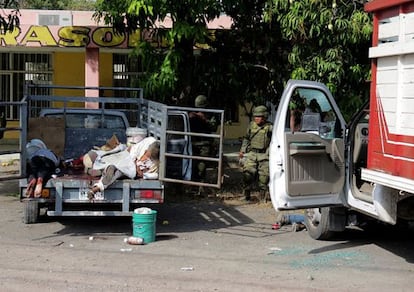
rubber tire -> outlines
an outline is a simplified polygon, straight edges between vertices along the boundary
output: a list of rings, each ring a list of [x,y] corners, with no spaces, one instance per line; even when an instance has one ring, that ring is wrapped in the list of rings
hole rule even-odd
[[[36,200],[28,200],[24,202],[24,217],[23,222],[26,224],[30,224],[37,223],[39,219],[40,208],[39,207],[39,202]]]
[[[332,215],[331,211],[329,207],[324,207],[322,208],[306,209],[305,214],[305,223],[308,233],[311,238],[318,240],[326,240],[332,238],[334,232],[329,230],[329,220]],[[311,216],[312,212],[314,212],[315,216]]]

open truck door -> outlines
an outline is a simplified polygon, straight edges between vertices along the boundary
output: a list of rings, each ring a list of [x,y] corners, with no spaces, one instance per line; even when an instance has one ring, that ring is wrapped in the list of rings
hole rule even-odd
[[[345,181],[345,147],[344,138],[346,124],[328,88],[322,83],[297,80],[290,80],[284,91],[276,114],[270,150],[270,182],[269,186],[272,203],[276,210],[287,210],[311,208],[306,210],[305,219],[308,230],[313,238],[322,238],[330,231],[334,229],[329,222],[331,216],[325,216],[327,212],[333,212],[335,208],[331,208],[327,206],[341,206],[346,203],[343,192]]]
[[[140,119],[142,124],[152,136],[156,137],[161,141],[160,150],[160,160],[159,179],[164,182],[175,183],[201,187],[212,187],[220,189],[223,180],[222,175],[223,140],[224,138],[224,110],[218,109],[213,109],[175,106],[162,106],[157,102],[146,100],[141,106],[143,110]],[[189,116],[191,112],[201,112],[210,117],[214,117],[217,124],[217,131],[210,133],[200,133],[191,128]],[[211,150],[207,155],[198,155],[193,151],[192,140],[200,137],[207,141]],[[194,178],[194,166],[197,161],[202,161],[206,164],[207,174],[205,180],[200,181]]]

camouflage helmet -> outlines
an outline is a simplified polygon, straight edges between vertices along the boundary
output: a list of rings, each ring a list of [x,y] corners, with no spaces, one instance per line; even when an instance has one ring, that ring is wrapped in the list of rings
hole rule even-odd
[[[195,100],[195,107],[202,108],[207,107],[208,103],[207,97],[204,95],[198,95]]]
[[[255,107],[253,111],[253,116],[255,117],[259,117],[263,116],[263,117],[267,118],[268,114],[267,109],[267,107],[262,105],[258,105],[260,106]]]

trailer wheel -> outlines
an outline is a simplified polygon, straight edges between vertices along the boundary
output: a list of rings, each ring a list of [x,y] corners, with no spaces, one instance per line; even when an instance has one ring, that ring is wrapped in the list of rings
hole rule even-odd
[[[39,219],[40,208],[39,207],[39,202],[36,200],[28,200],[24,202],[24,223],[27,224],[37,223]]]
[[[343,231],[345,228],[345,214],[335,214],[334,208],[324,207],[325,208],[320,208],[306,209],[305,214],[305,224],[307,228],[308,233],[311,238],[318,240],[323,240],[330,239],[334,235],[334,231]]]

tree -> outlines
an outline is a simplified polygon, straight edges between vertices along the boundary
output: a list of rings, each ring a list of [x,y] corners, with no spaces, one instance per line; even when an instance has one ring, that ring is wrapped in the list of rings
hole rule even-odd
[[[278,96],[283,88],[283,82],[279,82],[285,73],[285,63],[280,61],[286,59],[286,53],[289,48],[287,42],[283,41],[280,31],[271,21],[265,21],[264,14],[267,4],[267,0],[223,0],[223,11],[233,19],[232,30],[222,32],[222,36],[213,45],[216,50],[212,59],[221,60],[221,65],[211,69],[216,70],[222,74],[215,74],[217,81],[211,82],[214,86],[212,90],[219,90],[218,96],[224,96],[225,104],[229,104],[229,100],[235,102],[244,107],[245,114],[251,116],[253,106],[270,102],[277,104]]]
[[[0,0],[0,34],[6,33],[8,31],[12,31],[15,27],[20,25],[19,16],[19,1],[17,0]],[[3,9],[12,9],[10,10],[5,12]]]
[[[24,8],[31,9],[54,10],[93,10],[95,5],[95,0],[25,0],[21,2],[21,7]]]
[[[113,25],[119,33],[127,33],[138,28],[152,28],[155,34],[166,41],[165,49],[154,47],[144,42],[140,44],[135,53],[142,61],[145,74],[141,76],[138,86],[145,87],[147,97],[173,103],[191,105],[191,98],[200,93],[208,95],[214,106],[230,110],[231,105],[243,104],[247,101],[258,104],[277,97],[269,85],[272,77],[278,78],[280,72],[278,60],[283,53],[278,47],[279,34],[274,34],[273,28],[263,20],[263,11],[266,4],[266,0],[244,0],[238,1],[230,0],[178,1],[141,1],[135,0],[131,2],[102,0],[97,2],[98,8],[95,15],[97,19],[104,19],[105,23]],[[224,11],[234,19],[234,30],[216,30],[212,38],[206,27],[207,22],[219,16]],[[169,16],[173,23],[171,30],[167,31],[156,25],[157,20],[163,21]],[[207,44],[210,49],[198,50],[199,54],[194,57],[194,46],[198,43]]]
[[[151,29],[153,34],[157,36],[165,42],[162,48],[152,46],[146,42],[141,43],[135,53],[141,58],[147,74],[142,76],[140,81],[144,84],[147,95],[171,103],[189,104],[190,96],[197,90],[193,87],[195,74],[194,70],[195,66],[194,47],[196,43],[204,43],[209,37],[206,23],[219,16],[221,9],[220,1],[212,0],[193,1],[189,0],[179,1],[153,0],[134,0],[130,1],[118,0],[109,1],[103,0],[98,0],[95,19],[103,19],[106,24],[111,24],[117,32],[122,34],[131,32],[139,28],[144,29]],[[166,31],[158,23],[170,18],[172,22],[172,28]]]
[[[62,10],[69,6],[68,5],[68,4],[70,0],[26,0],[22,2],[22,8],[34,9],[49,10]]]
[[[279,26],[281,30],[282,40],[290,43],[291,47],[288,54],[287,65],[288,72],[287,77],[295,79],[306,79],[318,81],[325,83],[335,96],[342,110],[346,112],[348,117],[359,107],[368,96],[369,88],[367,80],[369,80],[370,64],[368,57],[368,51],[372,30],[372,22],[370,16],[363,11],[363,0],[341,0],[337,4],[336,0],[269,0],[267,12],[267,20]]]
[[[105,23],[113,25],[118,33],[127,33],[138,28],[150,28],[156,36],[164,42],[164,47],[153,46],[143,41],[135,51],[137,59],[141,59],[145,74],[140,77],[138,85],[146,88],[147,97],[164,100],[169,103],[190,104],[190,97],[201,92],[210,96],[216,106],[226,107],[230,103],[238,102],[244,105],[246,101],[256,104],[264,103],[270,100],[277,104],[279,96],[286,82],[289,78],[316,80],[327,84],[345,112],[352,113],[368,95],[369,64],[368,51],[372,29],[371,20],[368,14],[363,12],[363,0],[344,0],[337,4],[335,0],[227,0],[179,1],[151,0],[112,1],[98,0],[97,4],[96,19],[104,19]],[[216,30],[214,37],[210,37],[205,24],[223,12],[232,17],[233,25],[231,30]],[[204,50],[195,58],[193,49],[196,43],[207,43],[210,49]],[[165,30],[156,23],[171,18],[172,26],[171,30]]]

